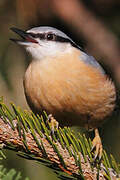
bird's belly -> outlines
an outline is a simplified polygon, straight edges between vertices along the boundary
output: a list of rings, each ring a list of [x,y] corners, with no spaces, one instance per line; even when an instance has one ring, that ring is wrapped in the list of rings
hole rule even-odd
[[[62,64],[57,64],[53,63],[51,67],[47,68],[44,66],[38,66],[30,65],[25,75],[24,85],[26,97],[29,105],[34,112],[41,113],[44,109],[47,113],[51,113],[62,125],[77,125],[89,128],[94,128],[100,125],[104,120],[104,118],[110,114],[114,108],[115,92],[114,86],[107,80],[101,75],[93,73],[89,74],[90,70],[86,75],[83,69],[80,72],[80,67],[74,65],[67,69],[67,66],[62,66]],[[36,69],[39,68],[39,70]]]

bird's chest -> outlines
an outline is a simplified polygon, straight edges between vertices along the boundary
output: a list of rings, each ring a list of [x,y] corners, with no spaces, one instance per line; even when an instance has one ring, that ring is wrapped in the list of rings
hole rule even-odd
[[[27,99],[28,103],[34,112],[40,112],[45,109],[49,113],[51,113],[56,116],[61,116],[61,118],[68,117],[68,119],[76,119],[76,124],[80,124],[79,123],[80,115],[83,118],[83,123],[81,119],[81,123],[83,127],[85,122],[84,118],[91,116],[94,119],[102,119],[113,110],[114,105],[111,106],[111,98],[114,94],[110,85],[112,83],[108,83],[108,89],[107,86],[107,82],[103,76],[95,70],[84,65],[80,60],[76,60],[75,58],[71,59],[68,57],[70,59],[63,59],[65,58],[57,59],[53,59],[52,61],[46,60],[42,62],[35,62],[30,65],[27,70],[25,74],[24,83],[25,92]],[[114,92],[114,87],[113,90]]]
[[[75,103],[77,109],[77,104],[73,101],[76,101],[78,97],[80,92],[83,92],[84,95],[84,89],[83,85],[80,86],[81,78],[83,82],[84,81],[82,77],[80,76],[79,71],[79,67],[69,60],[69,64],[66,62],[61,57],[60,61],[55,60],[51,61],[37,62],[30,64],[25,74],[24,83],[25,93],[27,97],[29,105],[31,103],[38,109],[42,108],[47,110],[52,111],[52,109],[59,109],[59,111],[63,111],[63,108],[67,109],[67,108],[71,110],[72,111],[71,107],[73,103]],[[81,91],[80,89],[81,86]]]
[[[52,59],[54,60],[45,60],[41,62],[33,62],[28,68],[25,74],[24,82],[25,92],[28,97],[33,104],[40,109],[40,106],[44,107],[45,109],[58,108],[59,110],[63,108],[71,108],[73,103],[76,107],[77,110],[78,102],[83,102],[82,101],[87,94],[89,83],[88,85],[89,80],[89,76],[84,74],[85,73],[85,69],[81,67],[83,69],[80,69],[79,61],[78,60],[78,64],[71,59],[69,57],[69,62],[68,59],[61,58],[60,60]],[[81,111],[82,113],[82,109],[81,107]],[[79,104],[80,107],[80,103]]]

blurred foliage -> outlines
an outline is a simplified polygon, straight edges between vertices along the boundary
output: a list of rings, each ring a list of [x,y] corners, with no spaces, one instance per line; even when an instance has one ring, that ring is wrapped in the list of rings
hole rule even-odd
[[[9,180],[7,179],[11,180],[15,179],[13,180],[19,180],[23,179],[23,177],[21,176],[21,172],[18,172],[14,169],[13,168],[9,169],[9,171],[2,165],[2,161],[6,159],[6,157],[4,153],[3,154],[2,150],[0,150],[0,179],[5,180]],[[29,178],[25,178],[24,179],[25,180],[29,180]]]
[[[87,49],[91,54],[96,56],[99,61],[99,58],[110,76],[113,77],[112,71],[113,70],[109,68],[109,64],[104,63],[104,57],[97,55],[97,52],[92,50],[90,44],[88,44],[82,36],[76,33],[77,28],[75,32],[72,27],[68,27],[65,22],[60,19],[54,12],[54,6],[52,0],[17,0],[13,1],[7,0],[0,0],[0,20],[1,24],[0,29],[0,96],[4,96],[5,101],[8,105],[12,101],[21,106],[28,109],[24,95],[23,88],[23,78],[26,67],[28,64],[28,59],[25,52],[18,47],[12,44],[9,40],[10,37],[14,35],[9,30],[10,27],[14,26],[26,29],[30,28],[34,26],[47,25],[53,26],[63,31],[69,35],[74,40],[80,45],[85,43]],[[84,0],[79,0],[79,2],[82,1],[88,9],[93,12],[94,16],[99,18],[105,25],[109,30],[115,34],[116,38],[120,41],[120,0],[94,0],[88,1],[90,0],[83,1]],[[120,140],[119,142],[120,134],[120,117],[119,112],[114,115],[111,118],[101,129],[101,135],[103,140],[103,144],[105,148],[108,152],[113,153],[116,158],[120,161]],[[26,166],[26,171],[28,171],[28,162],[23,164],[25,168]],[[43,179],[47,180],[45,173]],[[43,172],[43,167],[38,171]],[[9,162],[9,166],[11,166],[11,159]],[[19,163],[16,164],[19,166]],[[116,85],[119,86],[119,84]],[[32,170],[32,164],[31,167]]]

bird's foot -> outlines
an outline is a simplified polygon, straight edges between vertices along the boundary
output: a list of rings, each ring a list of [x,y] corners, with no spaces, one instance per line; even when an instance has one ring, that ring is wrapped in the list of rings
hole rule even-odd
[[[51,115],[53,114],[49,114],[48,117],[47,122],[49,122],[50,128],[53,135],[55,131],[55,129],[58,129],[59,124],[57,120]]]
[[[101,160],[103,148],[100,136],[98,130],[99,129],[95,129],[95,136],[92,142],[93,146],[92,145],[92,150],[91,150],[92,152],[95,148],[95,151],[94,162],[98,157],[100,161]]]

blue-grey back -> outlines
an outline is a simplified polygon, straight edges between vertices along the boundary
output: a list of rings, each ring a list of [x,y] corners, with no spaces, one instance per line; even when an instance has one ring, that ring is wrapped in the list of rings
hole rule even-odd
[[[105,73],[101,65],[96,61],[94,57],[87,54],[81,51],[80,59],[86,63],[92,66],[98,68],[104,75]]]

